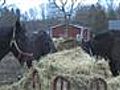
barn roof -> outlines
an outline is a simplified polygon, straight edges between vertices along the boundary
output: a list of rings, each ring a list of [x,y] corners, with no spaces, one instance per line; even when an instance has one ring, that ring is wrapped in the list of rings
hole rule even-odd
[[[58,24],[53,26],[50,28],[55,28],[66,25],[64,24]],[[71,26],[78,28],[84,28],[84,27],[79,25],[69,24]]]

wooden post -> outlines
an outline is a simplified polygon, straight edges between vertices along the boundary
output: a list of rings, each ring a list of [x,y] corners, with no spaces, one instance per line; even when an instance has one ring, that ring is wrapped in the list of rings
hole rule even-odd
[[[67,79],[62,76],[57,76],[53,81],[52,90],[70,90],[70,83]]]

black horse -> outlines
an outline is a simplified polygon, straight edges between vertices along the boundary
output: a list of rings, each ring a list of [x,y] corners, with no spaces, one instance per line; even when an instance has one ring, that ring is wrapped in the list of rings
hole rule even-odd
[[[0,61],[10,50],[10,42],[12,38],[13,31],[13,27],[0,27]]]
[[[112,74],[115,76],[119,75],[120,69],[120,31],[107,31],[109,32],[105,32],[97,35],[91,40],[92,50],[91,48],[93,55],[98,57],[98,56],[102,57],[106,59],[109,59],[109,63]]]
[[[40,31],[34,33],[34,32],[33,33],[31,32],[30,36],[26,35],[26,41],[22,43],[25,43],[25,45],[23,45],[23,48],[25,48],[25,50],[26,52],[32,52],[35,59],[37,59],[38,60],[40,57],[45,55],[49,53],[53,53],[57,51],[55,48],[54,44],[50,36],[51,36],[46,33],[44,30],[40,30]],[[25,42],[27,42],[26,44]]]
[[[30,53],[26,53],[23,48],[24,45],[25,43],[24,39],[25,40],[26,40],[25,35],[25,31],[24,33],[25,28],[24,30],[20,25],[19,19],[18,21],[17,19],[15,26],[12,26],[0,27],[0,60],[10,51],[12,51],[15,56],[16,57],[17,57],[20,63],[21,65],[24,61],[20,58],[18,58],[18,57],[20,54],[26,56],[30,55]],[[29,62],[30,60],[30,65],[32,63],[30,59]],[[10,43],[13,41],[14,41],[14,43]],[[16,35],[15,36],[15,37],[12,36]],[[22,40],[23,42],[21,42]],[[24,42],[24,44],[22,43]],[[30,66],[29,64],[28,66]]]
[[[25,27],[22,26],[19,20],[19,18],[16,22],[16,23],[13,29],[12,38],[10,44],[10,51],[13,52],[14,56],[17,57],[21,65],[25,64],[23,63],[26,62],[28,67],[30,68],[32,65],[32,60],[34,59],[33,54],[32,52],[27,52],[25,47],[23,46],[26,46],[28,41],[27,40],[26,33],[25,35],[26,31]]]
[[[37,61],[40,57],[45,55],[51,52],[55,52],[56,50],[52,40],[48,34],[44,31],[40,31],[37,35],[33,36],[36,37],[32,40],[26,36],[26,31],[25,27],[22,26],[19,20],[17,20],[15,26],[7,27],[1,27],[0,30],[0,60],[10,51],[12,51],[15,56],[16,57],[17,57],[21,65],[22,64],[26,61],[29,68],[32,66],[32,61],[33,59],[37,59]]]

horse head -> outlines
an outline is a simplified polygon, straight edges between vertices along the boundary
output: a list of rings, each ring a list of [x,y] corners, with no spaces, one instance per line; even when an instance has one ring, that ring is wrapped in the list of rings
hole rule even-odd
[[[26,30],[24,26],[22,26],[19,20],[19,18],[16,22],[14,27],[13,30],[12,38],[11,43],[11,50],[13,53],[15,57],[17,57],[21,65],[23,65],[25,61],[26,63],[27,61],[27,66],[30,68],[32,65],[33,54],[28,52],[26,52],[26,48],[24,48],[24,45],[26,45],[26,39],[27,41],[26,37],[27,38],[25,34],[26,32]]]
[[[13,28],[14,27],[8,26],[1,26],[0,29],[0,60],[9,52],[10,48],[10,42],[12,38]]]

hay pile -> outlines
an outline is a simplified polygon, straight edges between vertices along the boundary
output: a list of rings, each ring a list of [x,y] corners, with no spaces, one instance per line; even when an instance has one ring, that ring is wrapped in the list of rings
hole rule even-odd
[[[40,62],[38,64],[34,64],[34,68],[38,71],[36,79],[37,83],[36,88],[35,90],[49,90],[52,88],[54,79],[58,76],[62,76],[63,77],[69,81],[70,81],[71,86],[71,90],[80,90],[78,89],[86,90],[86,88],[89,88],[89,84],[92,83],[90,82],[96,78],[101,78],[106,81],[107,81],[108,84],[110,89],[107,90],[119,90],[117,89],[112,89],[114,88],[118,88],[115,86],[119,86],[120,84],[115,80],[113,80],[117,83],[110,83],[113,81],[111,80],[112,76],[111,73],[109,69],[108,62],[104,61],[105,60],[97,61],[93,58],[92,58],[88,55],[83,52],[81,48],[75,48],[70,50],[65,50],[54,54],[50,54],[45,57],[41,58]],[[25,73],[24,78],[22,78],[19,82],[12,84],[14,85],[8,86],[4,86],[0,88],[0,90],[34,90],[33,88],[32,87],[32,68],[30,72],[26,74]],[[113,84],[115,87],[112,87]],[[100,89],[103,90],[105,89]]]
[[[61,37],[59,38],[53,38],[53,43],[54,41],[55,46],[59,52],[60,51],[67,49],[71,49],[74,48],[78,46],[76,40],[75,39],[71,37],[67,38],[63,38]]]
[[[108,90],[120,90],[120,76],[116,76],[118,77],[114,77],[108,80],[107,83],[109,87],[108,86]]]
[[[10,84],[15,81],[19,81],[17,80],[18,76],[22,76],[23,71],[24,71],[22,67],[21,69],[21,66],[17,59],[18,58],[15,58],[13,54],[10,52],[1,60],[0,65],[0,86],[5,84],[7,84],[5,83]]]

